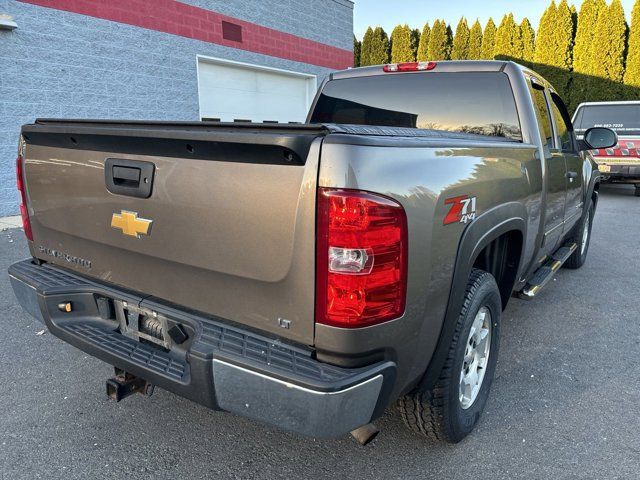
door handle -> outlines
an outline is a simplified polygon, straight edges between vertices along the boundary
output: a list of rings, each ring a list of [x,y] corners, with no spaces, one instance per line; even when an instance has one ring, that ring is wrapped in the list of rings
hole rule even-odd
[[[570,179],[571,181],[578,178],[578,173],[573,171],[570,171],[565,174],[566,178]]]
[[[141,198],[149,198],[151,195],[155,169],[155,165],[149,162],[110,158],[105,160],[105,182],[108,191],[115,194]]]

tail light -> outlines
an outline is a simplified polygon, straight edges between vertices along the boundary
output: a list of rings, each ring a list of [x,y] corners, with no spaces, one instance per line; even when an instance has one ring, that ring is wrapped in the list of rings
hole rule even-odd
[[[423,71],[427,71],[432,70],[436,68],[437,64],[436,62],[426,61],[421,62],[409,62],[393,64],[388,64],[383,66],[383,71],[387,73],[406,72]]]
[[[19,190],[21,196],[20,213],[22,218],[23,228],[26,236],[28,240],[33,241],[33,237],[29,215],[28,216],[26,193],[24,179],[24,173],[23,160],[21,156],[18,156],[16,160],[16,177],[18,192]]]
[[[407,266],[407,223],[405,211],[400,204],[388,198],[363,191],[320,188],[318,198],[316,305],[316,322],[324,324],[348,328],[362,327],[380,323],[400,317],[404,312],[406,300]]]

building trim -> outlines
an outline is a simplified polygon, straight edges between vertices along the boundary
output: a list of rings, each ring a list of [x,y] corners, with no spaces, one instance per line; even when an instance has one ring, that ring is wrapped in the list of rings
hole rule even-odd
[[[23,3],[75,13],[161,32],[270,56],[333,69],[344,69],[353,65],[353,52],[280,31],[173,0],[155,0],[151,2],[144,0],[111,0],[107,2],[99,0],[17,0]],[[239,25],[242,30],[242,42],[223,38],[222,21]]]

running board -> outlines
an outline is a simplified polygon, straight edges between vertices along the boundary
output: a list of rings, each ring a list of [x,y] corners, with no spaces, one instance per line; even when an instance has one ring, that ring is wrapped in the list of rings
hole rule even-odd
[[[534,275],[523,289],[516,294],[518,298],[529,300],[534,298],[553,277],[562,266],[577,249],[577,243],[572,243],[564,246],[559,249],[547,260],[545,264],[536,271]]]

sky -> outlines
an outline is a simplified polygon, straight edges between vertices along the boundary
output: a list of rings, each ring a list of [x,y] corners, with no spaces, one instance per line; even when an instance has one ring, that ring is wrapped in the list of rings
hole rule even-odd
[[[420,0],[354,0],[355,6],[354,28],[356,36],[361,39],[368,26],[381,26],[390,34],[395,25],[407,23],[413,28],[422,28],[427,21],[432,25],[435,19],[444,18],[454,29],[460,18],[464,16],[472,23],[477,17],[484,26],[489,17],[493,17],[497,25],[505,13],[513,12],[518,24],[524,17],[528,17],[535,29],[544,10],[549,4],[551,0]],[[634,0],[622,0],[629,22]],[[569,1],[579,7],[581,0]]]

